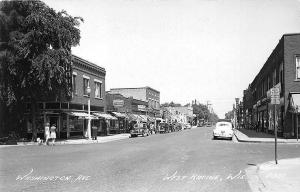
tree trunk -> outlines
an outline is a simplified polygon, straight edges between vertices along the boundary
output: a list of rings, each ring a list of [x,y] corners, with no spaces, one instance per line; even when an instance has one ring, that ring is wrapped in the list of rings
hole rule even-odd
[[[36,120],[36,103],[37,102],[33,101],[31,103],[31,107],[32,123],[32,141],[34,141],[34,143],[37,139],[37,135]]]

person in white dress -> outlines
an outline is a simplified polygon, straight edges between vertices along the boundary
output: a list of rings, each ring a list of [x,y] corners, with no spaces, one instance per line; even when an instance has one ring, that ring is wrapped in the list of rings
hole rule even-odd
[[[50,137],[50,123],[46,123],[45,125],[44,136],[45,140],[45,144],[48,145],[49,143],[48,142],[50,141],[48,141]]]
[[[55,133],[56,128],[55,124],[52,124],[51,128],[50,129],[50,137],[52,140],[52,145],[54,145],[56,137],[56,131]]]

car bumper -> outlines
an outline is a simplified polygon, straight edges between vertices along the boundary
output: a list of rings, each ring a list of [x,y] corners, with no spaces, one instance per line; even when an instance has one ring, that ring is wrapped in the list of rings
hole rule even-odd
[[[213,133],[214,138],[215,137],[222,138],[232,138],[233,136],[233,132],[232,134],[224,133]]]

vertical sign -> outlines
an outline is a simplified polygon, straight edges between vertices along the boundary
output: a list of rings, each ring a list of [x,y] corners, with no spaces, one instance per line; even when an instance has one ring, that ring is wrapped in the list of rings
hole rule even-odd
[[[277,159],[277,134],[276,113],[276,105],[280,104],[280,91],[279,87],[276,87],[272,88],[270,92],[271,96],[271,104],[275,105],[274,106],[274,127],[275,143],[275,163],[278,164]]]

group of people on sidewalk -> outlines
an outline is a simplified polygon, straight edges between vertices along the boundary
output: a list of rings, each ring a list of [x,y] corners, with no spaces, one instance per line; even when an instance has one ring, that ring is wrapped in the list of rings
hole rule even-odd
[[[51,145],[53,146],[55,142],[56,136],[56,127],[53,123],[51,127],[50,128],[50,123],[46,123],[45,128],[44,134],[45,142],[46,145],[49,145],[49,140],[51,140]]]

